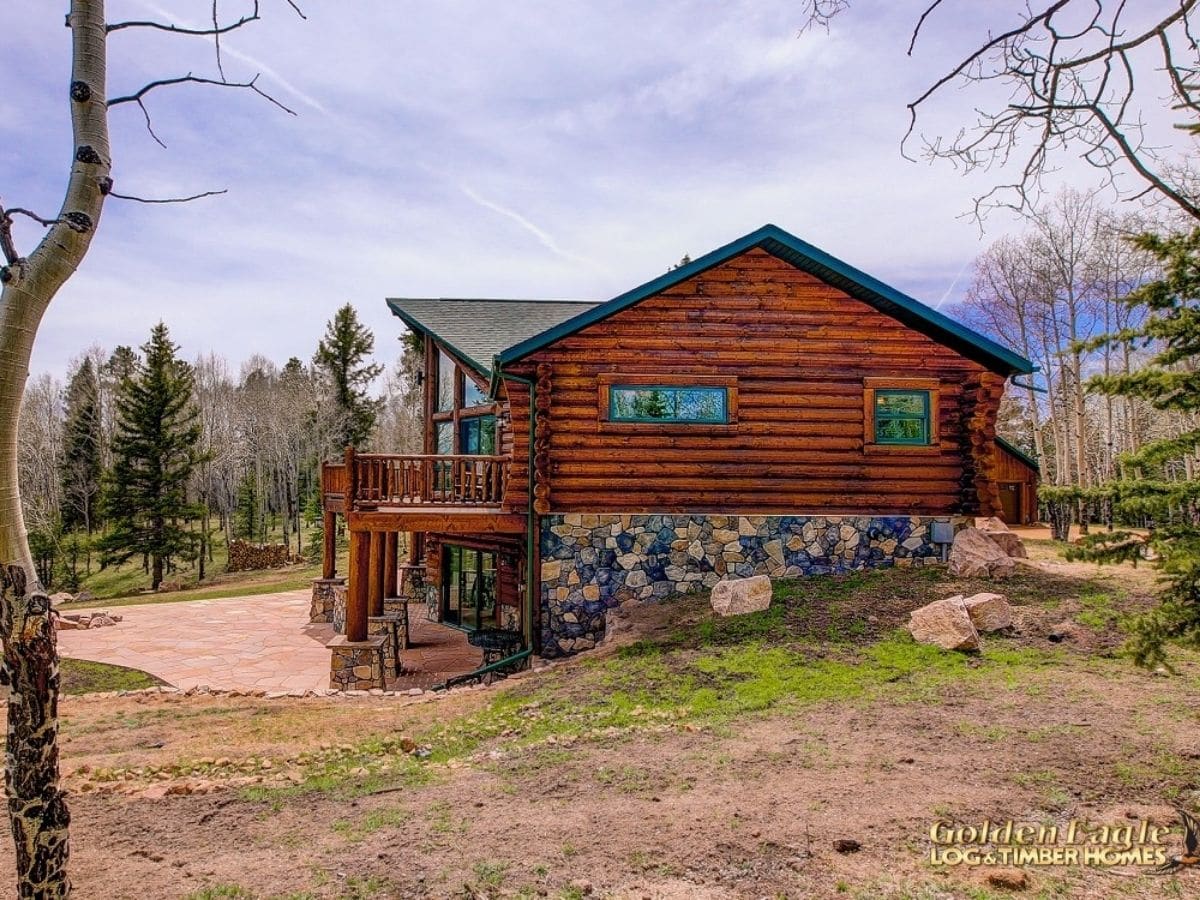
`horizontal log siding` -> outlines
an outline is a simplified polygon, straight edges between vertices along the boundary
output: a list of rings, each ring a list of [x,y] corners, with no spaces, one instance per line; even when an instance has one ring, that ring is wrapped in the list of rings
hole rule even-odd
[[[551,509],[555,512],[821,512],[934,515],[976,512],[976,492],[964,460],[964,429],[974,395],[963,390],[964,379],[981,374],[982,366],[761,250],[754,250],[553,344],[510,368],[529,378],[539,363],[552,366],[550,451]],[[598,424],[597,375],[601,374],[730,375],[738,378],[739,416],[735,427],[676,426],[616,429]],[[939,449],[896,447],[863,449],[863,377],[939,378]],[[525,487],[527,400],[522,386],[509,383],[515,453],[508,496]]]

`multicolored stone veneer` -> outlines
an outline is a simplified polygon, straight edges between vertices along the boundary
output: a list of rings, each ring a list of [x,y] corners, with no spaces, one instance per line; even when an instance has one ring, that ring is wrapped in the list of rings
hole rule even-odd
[[[540,532],[542,656],[554,657],[590,649],[603,639],[607,611],[629,600],[651,601],[710,588],[722,579],[764,574],[777,578],[832,574],[874,567],[917,566],[939,559],[940,547],[930,541],[929,524],[934,521],[966,522],[952,517],[864,516],[761,516],[622,514],[569,514],[542,516]]]

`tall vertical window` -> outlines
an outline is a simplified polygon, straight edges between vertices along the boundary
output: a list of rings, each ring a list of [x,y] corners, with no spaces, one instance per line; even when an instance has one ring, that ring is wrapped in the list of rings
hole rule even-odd
[[[927,445],[931,442],[930,391],[921,390],[876,389],[874,395],[874,436],[876,444]]]
[[[456,367],[452,359],[443,351],[439,351],[437,370],[436,401],[435,410],[439,412],[450,411],[454,409],[455,389],[455,379]]]
[[[454,425],[452,421],[436,422],[436,453],[440,455],[446,455],[453,454],[454,450]]]

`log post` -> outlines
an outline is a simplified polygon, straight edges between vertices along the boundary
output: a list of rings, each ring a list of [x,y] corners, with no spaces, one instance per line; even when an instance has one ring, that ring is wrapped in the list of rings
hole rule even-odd
[[[374,616],[383,615],[383,592],[385,551],[384,544],[386,535],[382,532],[369,532],[370,543],[368,555],[369,559],[369,574],[367,591],[368,601],[368,616]]]
[[[383,580],[383,597],[388,598],[393,598],[397,596],[398,592],[397,578],[398,574],[399,536],[397,532],[387,532],[385,536]]]
[[[355,451],[353,445],[346,445],[344,456],[346,475],[345,479],[346,489],[344,501],[344,508],[347,513],[353,509],[358,490]]]
[[[323,546],[322,579],[333,579],[336,575],[336,558],[337,552],[336,529],[336,514],[328,510],[323,510]]]
[[[345,632],[347,640],[354,642],[365,641],[367,637],[368,601],[368,586],[370,575],[370,533],[362,531],[350,531],[350,554],[348,570]]]

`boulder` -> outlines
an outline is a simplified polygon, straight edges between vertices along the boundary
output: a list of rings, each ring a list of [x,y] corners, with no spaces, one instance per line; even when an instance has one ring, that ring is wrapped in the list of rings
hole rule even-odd
[[[1006,597],[996,593],[983,592],[964,599],[963,601],[973,625],[980,633],[989,633],[1013,627],[1013,616],[1011,607]]]
[[[73,595],[67,592],[59,592],[49,596],[52,605],[57,606],[63,603],[71,602],[75,599]]]
[[[59,630],[76,630],[80,628],[80,625],[78,621],[72,619],[60,617],[56,617],[54,621],[55,627]]]
[[[997,532],[1002,533],[1010,530],[1006,524],[1002,520],[997,517],[983,517],[975,519],[975,527],[980,530],[986,532]]]
[[[731,579],[718,582],[713,588],[710,600],[713,610],[720,616],[737,615],[769,609],[772,597],[772,588],[770,579],[766,574],[742,579]]]
[[[915,640],[921,643],[933,644],[947,650],[978,650],[980,646],[979,634],[973,624],[962,597],[956,596],[937,601],[913,611],[910,615],[908,630]]]
[[[976,528],[983,532],[1005,552],[1009,557],[1018,558],[1026,558],[1027,554],[1019,535],[1011,531],[1003,521],[995,517],[976,519]]]
[[[985,532],[989,539],[996,543],[1006,555],[1012,558],[1027,558],[1027,553],[1019,535],[1010,531],[1003,532]]]
[[[961,577],[979,577],[1004,578],[1012,575],[1015,569],[1015,563],[986,533],[975,528],[963,528],[955,535],[949,556],[949,569],[952,574]]]
[[[161,593],[176,592],[181,591],[183,587],[182,583],[178,581],[164,581],[159,584],[157,591]]]
[[[74,599],[76,603],[84,603],[94,601],[96,598],[93,593],[85,589],[77,594]]]

